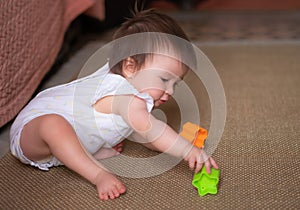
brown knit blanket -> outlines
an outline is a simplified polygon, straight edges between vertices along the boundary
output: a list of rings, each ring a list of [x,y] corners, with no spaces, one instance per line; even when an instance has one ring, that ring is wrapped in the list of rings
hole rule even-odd
[[[104,16],[103,10],[101,11],[102,0],[35,0],[6,0],[0,2],[0,62],[0,127],[12,119],[29,100],[44,76],[49,71],[57,56],[62,44],[65,32],[71,21],[80,14],[92,7],[97,6],[96,10],[89,11],[89,14],[96,14],[98,18]]]

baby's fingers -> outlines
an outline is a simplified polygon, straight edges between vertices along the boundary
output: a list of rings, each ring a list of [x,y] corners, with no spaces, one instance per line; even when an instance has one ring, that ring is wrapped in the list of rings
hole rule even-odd
[[[205,160],[205,165],[207,173],[210,174],[211,172],[211,164],[209,160],[209,158],[206,162]]]
[[[211,165],[216,169],[220,168],[219,167],[213,158],[210,158]]]
[[[193,170],[195,166],[196,160],[194,158],[190,158],[188,162],[189,162],[189,166],[191,170]]]
[[[201,163],[197,162],[196,166],[195,173],[198,173],[201,169],[203,167],[203,163]]]
[[[205,165],[207,173],[209,173],[210,175],[211,171],[211,167],[215,167],[213,168],[218,169],[218,165],[216,163],[213,158],[210,157],[206,162],[205,160]]]

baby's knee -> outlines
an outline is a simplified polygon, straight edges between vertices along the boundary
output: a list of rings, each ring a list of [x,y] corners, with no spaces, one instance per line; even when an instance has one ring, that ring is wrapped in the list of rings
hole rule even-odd
[[[45,115],[40,119],[39,130],[43,136],[48,133],[51,132],[51,133],[60,132],[66,129],[72,129],[71,126],[67,120],[63,117],[59,115],[55,114],[48,114],[50,115]]]

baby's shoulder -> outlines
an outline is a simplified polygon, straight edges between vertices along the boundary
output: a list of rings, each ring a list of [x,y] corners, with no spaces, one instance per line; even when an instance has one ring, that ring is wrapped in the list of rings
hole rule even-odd
[[[117,74],[111,73],[107,73],[109,74],[103,76],[102,75],[103,81],[108,82],[111,84],[115,84],[128,83],[128,81],[122,76]]]
[[[100,85],[103,90],[103,88],[105,89],[114,90],[115,94],[137,94],[138,92],[136,88],[130,84],[130,82],[125,78],[124,77],[117,74],[109,73],[103,78],[103,82]]]

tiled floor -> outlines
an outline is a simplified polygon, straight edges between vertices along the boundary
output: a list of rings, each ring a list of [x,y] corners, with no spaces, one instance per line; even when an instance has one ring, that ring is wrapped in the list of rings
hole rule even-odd
[[[300,41],[300,12],[296,11],[249,11],[245,12],[239,11],[233,12],[225,11],[207,12],[201,11],[195,12],[180,12],[176,11],[169,14],[177,19],[192,41],[204,43],[214,43],[236,41],[248,41],[246,42],[257,41],[263,42],[272,41],[280,41],[284,40],[295,41]],[[69,81],[74,74],[70,74],[70,70],[78,69],[78,66],[83,64],[84,60],[88,58],[90,52],[83,54],[87,52],[78,52],[62,66],[60,70],[56,72],[56,75],[52,75],[44,84],[44,88],[52,86],[61,83],[65,81]],[[8,138],[10,124],[0,129],[0,159],[8,150]],[[104,43],[110,41],[111,35],[114,30],[110,30],[101,36],[99,34],[91,36],[85,40],[93,41],[93,39],[102,40]],[[97,49],[98,45],[94,47]]]

